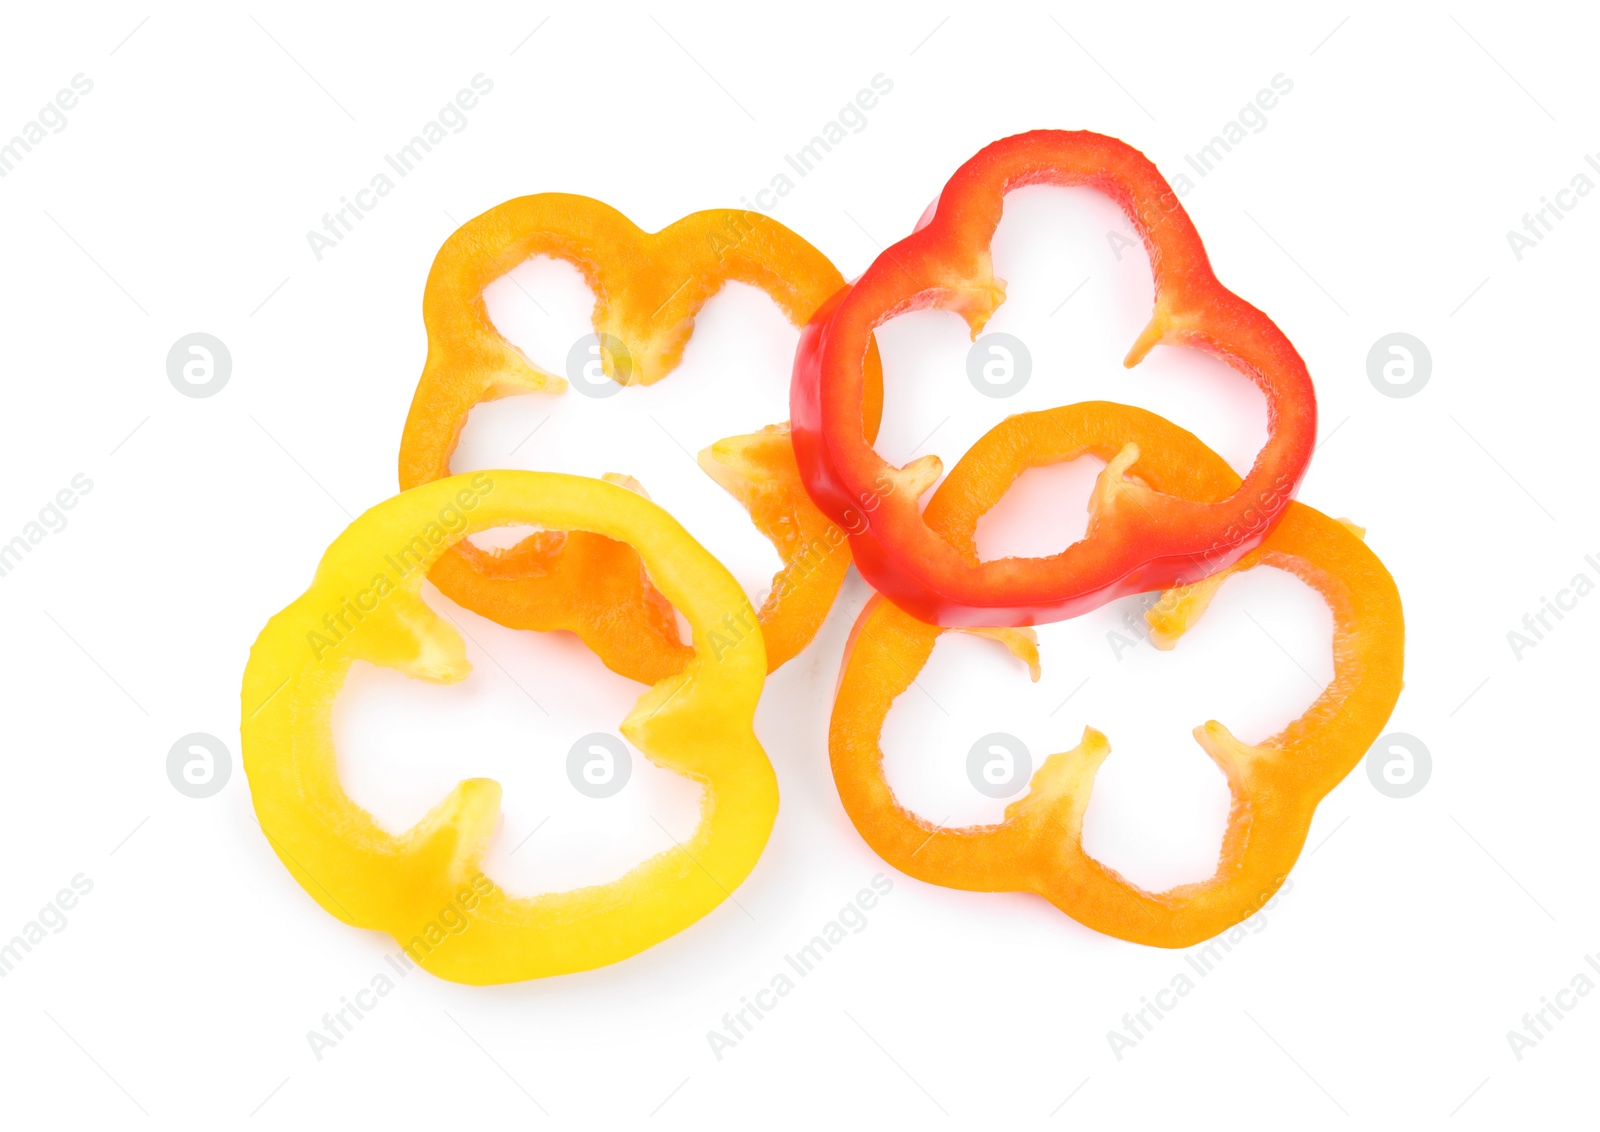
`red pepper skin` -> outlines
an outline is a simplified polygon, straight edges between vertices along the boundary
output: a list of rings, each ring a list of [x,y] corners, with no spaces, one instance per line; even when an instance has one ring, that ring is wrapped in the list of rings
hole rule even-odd
[[[1195,582],[1234,563],[1268,536],[1301,482],[1316,440],[1316,405],[1312,382],[1302,359],[1274,322],[1217,281],[1199,236],[1171,187],[1147,157],[1116,139],[1088,132],[1035,131],[994,142],[963,165],[944,188],[927,225],[884,251],[857,281],[820,309],[802,333],[790,387],[793,441],[803,481],[819,508],[849,533],[854,561],[869,583],[905,611],[928,623],[947,627],[1024,626],[1073,617],[1121,596]],[[1008,191],[1030,184],[1090,185],[1115,200],[1144,239],[1155,279],[1154,315],[1124,361],[1132,368],[1159,342],[1211,352],[1252,379],[1267,397],[1269,437],[1237,492],[1221,502],[1193,501],[1159,492],[1122,475],[1136,452],[1109,465],[1100,477],[1086,537],[1054,556],[980,561],[970,549],[956,548],[926,527],[918,499],[943,470],[937,457],[924,457],[898,470],[875,454],[861,427],[866,393],[862,363],[876,327],[905,311],[933,307],[962,313],[976,338],[1004,297],[1004,283],[993,276],[989,247]]]

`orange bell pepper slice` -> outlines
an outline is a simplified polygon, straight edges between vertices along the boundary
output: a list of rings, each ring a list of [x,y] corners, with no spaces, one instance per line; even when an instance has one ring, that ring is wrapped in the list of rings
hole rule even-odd
[[[315,900],[342,922],[389,933],[413,961],[445,980],[482,985],[581,971],[617,962],[679,932],[717,907],[747,876],[764,850],[778,807],[777,779],[752,727],[768,666],[759,630],[714,644],[727,619],[753,621],[749,600],[728,572],[661,508],[623,487],[580,476],[495,470],[438,480],[393,497],[362,514],[329,546],[307,591],[269,621],[252,648],[241,687],[243,760],[260,825],[284,865]],[[703,784],[701,820],[693,836],[609,883],[529,898],[511,898],[479,868],[499,819],[500,785],[489,778],[465,779],[408,832],[391,836],[347,796],[339,780],[333,743],[332,707],[353,662],[359,659],[432,682],[457,683],[470,673],[462,639],[420,596],[421,581],[438,555],[473,531],[524,522],[591,533],[632,546],[664,596],[688,619],[695,646],[688,664],[644,693],[619,729],[650,761]]]
[[[429,274],[423,304],[430,349],[403,432],[399,462],[401,489],[443,478],[469,410],[478,403],[514,393],[562,393],[569,382],[534,365],[491,322],[481,293],[488,284],[530,257],[543,254],[569,261],[581,271],[597,297],[592,320],[606,374],[624,384],[653,384],[677,367],[698,310],[730,279],[763,289],[798,328],[845,283],[837,269],[804,239],[763,214],[738,210],[697,211],[652,235],[601,201],[550,192],[507,201],[466,223],[443,244]],[[572,630],[615,672],[649,684],[681,669],[693,651],[681,643],[671,610],[641,571],[634,551],[591,532],[535,532],[507,551],[493,553],[462,541],[436,564],[430,579],[453,601],[511,628]],[[775,546],[784,564],[757,616],[774,670],[809,644],[831,608],[851,560],[846,535],[817,509],[801,485],[786,423],[717,442],[699,454],[700,466],[745,506],[758,530]],[[862,417],[867,435],[876,435],[882,404],[881,370],[874,345],[867,360],[867,390]]]
[[[920,880],[961,890],[1037,892],[1072,918],[1097,931],[1147,945],[1180,948],[1208,939],[1254,914],[1281,886],[1301,852],[1315,808],[1359,761],[1382,732],[1401,689],[1404,634],[1401,604],[1393,579],[1353,527],[1293,502],[1264,542],[1220,574],[1172,590],[1147,614],[1155,644],[1169,649],[1204,610],[1227,576],[1262,565],[1289,571],[1320,592],[1334,613],[1334,680],[1310,708],[1282,731],[1258,745],[1245,745],[1214,720],[1194,730],[1196,740],[1227,776],[1234,803],[1215,875],[1159,893],[1146,892],[1088,855],[1081,844],[1082,824],[1097,770],[1111,750],[1103,734],[1088,728],[1076,749],[1050,756],[1033,774],[1028,793],[1008,806],[999,824],[949,829],[932,825],[900,806],[884,778],[879,737],[889,707],[921,671],[943,629],[923,623],[878,596],[860,614],[847,650],[830,727],[830,762],[844,807],[863,838],[886,862]],[[1190,432],[1141,409],[1106,403],[1087,403],[1011,417],[977,441],[935,493],[925,511],[929,528],[972,557],[975,525],[1024,469],[1093,454],[1108,463],[1095,489],[1100,497],[1128,490],[1124,472],[1156,491],[1207,503],[1235,493],[1241,478]],[[1001,639],[1037,673],[1038,653],[1033,629],[975,630]]]

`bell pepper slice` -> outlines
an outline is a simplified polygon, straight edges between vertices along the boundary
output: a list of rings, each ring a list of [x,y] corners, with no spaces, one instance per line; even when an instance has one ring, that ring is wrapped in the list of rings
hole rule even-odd
[[[815,316],[802,334],[791,385],[791,421],[802,480],[821,510],[848,531],[857,567],[879,592],[923,621],[946,626],[1029,625],[1072,617],[1117,597],[1197,580],[1236,560],[1265,537],[1296,491],[1314,447],[1316,411],[1312,382],[1301,358],[1273,321],[1218,282],[1190,218],[1157,168],[1138,151],[1115,139],[1088,132],[1035,131],[994,142],[963,165],[944,188],[926,225],[883,252],[854,284]],[[1143,236],[1155,278],[1154,315],[1124,360],[1132,368],[1159,342],[1196,348],[1219,357],[1254,380],[1266,396],[1270,437],[1238,489],[1218,500],[1191,500],[1127,480],[1093,513],[1086,537],[1053,556],[982,561],[939,538],[923,520],[918,499],[939,477],[943,465],[931,454],[898,469],[878,457],[859,424],[869,389],[861,368],[874,328],[900,313],[929,306],[959,312],[975,338],[1004,298],[1004,282],[994,277],[989,249],[1008,190],[1031,184],[1089,185],[1112,197]]]
[[[562,393],[568,380],[538,368],[492,325],[482,294],[488,284],[533,255],[548,255],[575,264],[597,296],[592,320],[605,373],[622,384],[653,384],[677,367],[700,308],[730,279],[757,287],[769,295],[794,325],[801,326],[845,282],[835,267],[804,239],[763,214],[738,210],[698,211],[653,234],[644,232],[612,207],[583,196],[547,192],[505,202],[464,224],[442,245],[428,277],[422,308],[430,347],[400,442],[399,479],[402,490],[449,476],[450,460],[470,409],[480,402],[516,393]],[[437,562],[431,580],[457,603],[509,627],[574,631],[613,671],[648,684],[680,670],[690,657],[667,605],[640,570],[636,553],[592,533],[541,532],[498,554],[461,541]],[[802,487],[785,424],[713,443],[697,457],[702,468],[749,509],[756,527],[777,549],[783,564],[758,615],[774,670],[806,646],[827,616],[851,560],[845,536],[819,512]],[[857,428],[875,436],[881,409],[881,374],[874,349],[868,359],[862,415]]]
[[[679,932],[718,906],[747,877],[766,844],[779,805],[775,775],[752,727],[766,672],[765,648],[748,599],[731,575],[666,512],[636,493],[595,479],[551,473],[496,471],[449,477],[404,492],[363,513],[328,548],[307,591],[269,621],[251,650],[241,692],[243,761],[260,825],[286,868],[317,902],[343,922],[389,933],[420,966],[445,979],[470,984],[501,983],[591,969],[621,960]],[[408,832],[391,836],[345,794],[338,776],[330,713],[353,660],[366,660],[430,682],[457,683],[471,671],[460,635],[422,601],[419,586],[434,560],[469,533],[507,523],[586,531],[633,547],[662,595],[684,614],[693,630],[694,652],[685,667],[643,693],[619,729],[650,760],[704,786],[700,823],[692,837],[607,884],[527,898],[511,898],[478,867],[498,822],[501,787],[490,778],[465,779]],[[728,617],[748,627],[734,637],[724,628]]]
[[[1037,892],[1074,919],[1101,933],[1157,947],[1185,947],[1216,935],[1254,914],[1280,887],[1301,852],[1317,804],[1359,762],[1386,725],[1402,685],[1404,631],[1400,599],[1392,578],[1355,529],[1295,502],[1265,541],[1223,572],[1171,591],[1147,614],[1157,646],[1169,648],[1202,613],[1227,576],[1262,565],[1289,571],[1320,592],[1334,613],[1334,680],[1303,715],[1260,745],[1244,745],[1215,720],[1195,729],[1196,740],[1228,777],[1233,803],[1215,875],[1159,893],[1144,891],[1084,852],[1081,827],[1098,768],[1111,750],[1103,734],[1090,728],[1072,751],[1052,755],[1036,769],[1025,795],[1008,806],[1000,824],[942,829],[899,806],[883,774],[880,732],[890,705],[911,686],[944,629],[924,623],[878,597],[866,606],[854,627],[844,662],[830,729],[830,762],[844,807],[863,838],[889,864],[922,881],[964,890]],[[1088,403],[1010,417],[975,444],[936,492],[926,510],[929,527],[959,546],[969,546],[976,522],[1025,468],[1069,460],[1086,452],[1110,461],[1133,458],[1127,470],[1158,491],[1209,502],[1237,491],[1240,478],[1196,437],[1158,416],[1123,405]],[[974,630],[998,636],[1037,673],[1037,652],[1030,629]],[[1127,490],[1120,479],[1101,483],[1101,492]]]

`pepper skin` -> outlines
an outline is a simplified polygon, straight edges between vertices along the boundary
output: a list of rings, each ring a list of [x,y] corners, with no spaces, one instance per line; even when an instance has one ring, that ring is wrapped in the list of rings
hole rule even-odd
[[[251,650],[241,692],[243,759],[259,824],[285,866],[316,901],[343,922],[390,933],[411,959],[441,978],[469,984],[503,983],[591,969],[629,957],[682,930],[718,906],[749,874],[767,842],[779,803],[775,775],[751,727],[766,673],[765,648],[749,602],[731,575],[665,512],[636,493],[598,480],[552,473],[496,470],[438,480],[391,498],[361,515],[328,547],[308,591],[269,621]],[[694,653],[681,671],[642,694],[619,730],[652,761],[704,786],[700,823],[693,837],[610,883],[529,898],[511,898],[478,868],[498,822],[501,787],[489,778],[464,779],[415,826],[397,837],[386,832],[345,794],[338,777],[331,713],[352,662],[360,659],[433,682],[457,683],[470,671],[461,637],[420,599],[421,581],[438,555],[473,531],[522,522],[593,533],[634,547],[664,598],[680,609],[693,629]],[[728,620],[745,628],[729,635]]]
[[[795,233],[760,213],[729,209],[693,213],[655,234],[644,232],[613,208],[583,196],[549,193],[516,198],[470,220],[444,243],[429,273],[423,305],[430,350],[404,428],[399,460],[400,486],[405,489],[450,475],[450,458],[470,409],[480,402],[516,393],[561,393],[569,382],[537,368],[492,326],[482,294],[487,285],[531,256],[546,255],[570,262],[582,272],[597,298],[592,319],[604,373],[623,384],[653,384],[677,367],[700,308],[730,279],[761,288],[798,327],[845,283],[828,259]],[[462,541],[440,558],[430,578],[453,601],[509,627],[574,631],[614,672],[650,684],[680,670],[689,657],[668,607],[640,571],[637,555],[590,532],[534,532],[509,550],[496,554]],[[759,613],[772,668],[780,666],[808,644],[827,615],[851,561],[845,535],[819,512],[801,487],[786,424],[717,442],[698,454],[701,467],[749,509],[757,529],[774,544],[784,565]],[[870,351],[860,428],[875,436],[881,409],[881,375],[874,346]]]
[[[1091,857],[1081,847],[1082,823],[1098,768],[1111,750],[1103,734],[1088,728],[1076,749],[1048,757],[1032,776],[1028,793],[1008,806],[999,824],[950,829],[925,821],[898,805],[884,777],[879,737],[889,707],[920,673],[943,629],[925,624],[878,597],[863,610],[847,648],[830,729],[830,758],[842,802],[859,833],[886,862],[920,880],[961,890],[1038,892],[1072,918],[1099,932],[1147,945],[1182,948],[1215,936],[1251,916],[1279,889],[1301,851],[1316,805],[1361,759],[1382,732],[1401,689],[1404,631],[1400,601],[1393,580],[1353,527],[1292,502],[1274,532],[1230,569],[1169,593],[1148,615],[1155,644],[1169,649],[1204,610],[1227,576],[1260,565],[1290,571],[1321,593],[1334,614],[1334,680],[1304,715],[1258,746],[1244,745],[1215,720],[1195,729],[1195,738],[1227,776],[1233,802],[1216,872],[1210,879],[1158,893],[1146,892]],[[984,436],[958,464],[926,508],[929,527],[958,546],[970,547],[974,526],[1024,469],[1092,454],[1111,462],[1133,458],[1128,470],[1156,490],[1199,501],[1221,500],[1237,490],[1240,478],[1197,438],[1160,417],[1127,406],[1093,403],[1011,417]],[[995,634],[1038,672],[1031,629],[1002,629]],[[1127,491],[1120,477],[1101,478],[1100,493]]]
[[[927,224],[883,252],[853,285],[814,317],[801,336],[791,387],[791,421],[802,480],[823,512],[851,532],[852,551],[861,574],[881,593],[919,619],[947,627],[1039,624],[1074,616],[1118,597],[1198,580],[1236,560],[1265,537],[1294,495],[1313,450],[1316,428],[1315,394],[1303,360],[1272,321],[1216,280],[1198,234],[1168,183],[1143,155],[1118,140],[1087,132],[1037,131],[996,141],[963,165],[945,187]],[[929,454],[897,470],[877,456],[859,424],[871,390],[861,365],[873,330],[896,315],[927,306],[960,312],[976,338],[1004,297],[1004,283],[994,277],[989,249],[1007,191],[1031,184],[1092,185],[1115,200],[1144,239],[1156,284],[1153,316],[1124,361],[1131,368],[1160,342],[1211,352],[1254,380],[1266,396],[1270,436],[1241,485],[1227,497],[1199,502],[1126,481],[1114,508],[1096,513],[1085,538],[1054,556],[980,561],[937,537],[920,515],[919,496],[938,479],[943,465]]]

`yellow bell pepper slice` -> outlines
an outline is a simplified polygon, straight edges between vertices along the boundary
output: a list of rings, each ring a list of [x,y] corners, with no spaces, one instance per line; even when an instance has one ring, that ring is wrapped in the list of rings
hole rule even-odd
[[[775,774],[752,728],[767,668],[764,642],[746,595],[725,568],[660,507],[622,486],[567,474],[495,471],[453,476],[413,488],[372,508],[353,522],[328,548],[307,591],[268,622],[251,650],[241,689],[243,760],[260,826],[287,869],[317,902],[345,923],[387,932],[416,963],[443,979],[482,986],[597,968],[627,958],[687,928],[728,898],[754,867],[770,835],[778,804]],[[421,600],[420,583],[441,554],[472,532],[513,523],[591,532],[633,546],[654,583],[692,627],[694,654],[682,671],[658,682],[641,696],[619,730],[651,761],[703,785],[700,822],[692,838],[645,861],[615,882],[528,898],[510,897],[479,868],[498,821],[501,787],[489,778],[464,779],[411,830],[391,836],[345,794],[338,777],[330,713],[352,662],[359,659],[429,681],[454,684],[471,671],[460,635]]]

